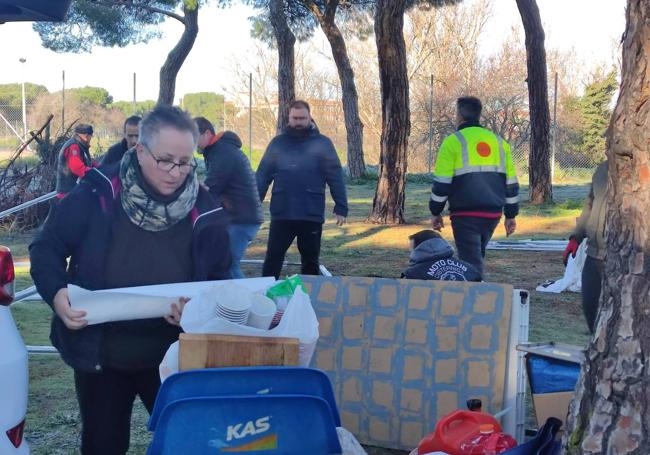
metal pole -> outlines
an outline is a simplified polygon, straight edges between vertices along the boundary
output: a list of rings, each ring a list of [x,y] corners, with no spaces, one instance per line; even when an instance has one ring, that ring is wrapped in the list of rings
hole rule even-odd
[[[62,116],[61,127],[63,133],[65,130],[65,70],[63,70],[62,73]]]
[[[136,72],[134,72],[133,75],[133,104],[132,102],[133,113],[135,116],[136,110]]]
[[[26,109],[25,86],[25,68],[26,58],[20,58],[19,60],[21,64],[22,72],[22,106],[23,132],[23,138],[26,142],[27,138],[27,126]]]
[[[249,73],[249,160],[252,160],[252,73]]]
[[[433,151],[432,147],[433,143],[433,101],[434,81],[434,77],[431,73],[430,80],[430,85],[429,120],[429,126],[428,149],[428,172],[431,173],[432,171]]]
[[[556,71],[555,75],[554,86],[554,101],[553,124],[552,149],[551,152],[551,184],[554,184],[555,166],[556,143],[557,137],[557,101],[558,79],[558,74]]]

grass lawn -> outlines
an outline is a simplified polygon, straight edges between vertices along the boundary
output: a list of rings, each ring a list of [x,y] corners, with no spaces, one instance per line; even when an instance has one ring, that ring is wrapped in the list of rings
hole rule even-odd
[[[409,224],[393,227],[364,223],[372,202],[374,183],[348,185],[350,208],[349,224],[338,228],[330,217],[324,226],[321,261],[335,275],[398,277],[408,261],[407,235],[428,227],[429,218],[427,206],[430,188],[427,184],[410,183],[407,190],[406,215]],[[533,292],[534,288],[544,280],[562,275],[561,253],[488,251],[486,264],[487,280],[512,284],[516,287],[531,290],[530,341],[552,340],[584,346],[587,340],[587,328],[581,311],[579,295],[568,293],[558,295]],[[34,454],[64,454],[75,453],[80,428],[72,372],[56,355],[31,355],[30,360],[30,391],[26,435]],[[566,238],[574,225],[587,192],[587,185],[567,185],[553,188],[557,204],[538,207],[523,204],[515,238],[559,239]],[[50,310],[44,303],[24,302],[12,306],[12,312],[27,345],[50,344],[48,339]],[[143,406],[138,404],[134,412],[130,454],[144,454],[150,440],[146,428],[147,415]],[[27,245],[31,236],[6,233],[1,234],[0,243],[11,247],[16,261],[28,257]],[[264,225],[248,253],[249,258],[263,259],[269,225]],[[31,283],[27,267],[17,267],[18,289],[22,289]],[[290,249],[287,260],[300,261],[296,246]],[[453,240],[448,220],[443,234],[448,240]],[[248,267],[249,275],[260,274],[260,267]],[[506,237],[501,225],[495,235],[496,239]],[[383,450],[369,450],[371,454],[390,453]],[[332,206],[330,201],[327,212],[331,213]],[[526,199],[525,189],[521,199]]]

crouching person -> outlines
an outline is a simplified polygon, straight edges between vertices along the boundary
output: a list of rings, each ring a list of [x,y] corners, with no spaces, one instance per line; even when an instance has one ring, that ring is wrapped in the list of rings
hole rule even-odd
[[[82,425],[81,454],[125,454],[129,446],[131,415],[135,397],[139,396],[150,413],[160,385],[158,367],[169,345],[178,339],[180,318],[185,299],[173,304],[168,317],[88,325],[83,312],[71,309],[66,285],[73,284],[92,290],[229,278],[231,261],[226,217],[222,209],[198,182],[193,157],[198,135],[195,124],[185,112],[173,107],[157,107],[141,121],[137,147],[126,152],[121,162],[88,171],[81,182],[66,196],[30,246],[31,274],[39,293],[54,311],[50,340],[74,371],[75,386]]]
[[[400,277],[410,279],[459,281],[481,281],[481,275],[474,266],[464,261],[453,258],[454,251],[450,244],[436,232],[432,230],[423,230],[409,236],[410,258],[408,267]]]

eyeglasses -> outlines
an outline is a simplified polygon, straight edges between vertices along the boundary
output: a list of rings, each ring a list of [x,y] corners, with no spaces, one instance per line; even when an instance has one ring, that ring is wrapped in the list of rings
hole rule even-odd
[[[158,169],[166,172],[171,173],[174,168],[178,167],[179,172],[182,174],[186,174],[197,168],[197,164],[193,157],[190,162],[184,163],[179,163],[169,160],[161,159],[157,158],[146,144],[142,143],[143,147],[147,150],[156,163]]]

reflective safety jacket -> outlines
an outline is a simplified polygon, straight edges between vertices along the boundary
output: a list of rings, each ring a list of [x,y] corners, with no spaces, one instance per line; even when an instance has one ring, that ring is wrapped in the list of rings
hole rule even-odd
[[[497,135],[477,124],[466,123],[460,126],[457,132],[445,138],[439,150],[434,171],[434,181],[429,205],[431,213],[436,216],[441,213],[448,201],[451,216],[473,216],[489,218],[499,218],[504,211],[506,218],[514,218],[518,213],[518,198],[519,186],[509,144]]]

